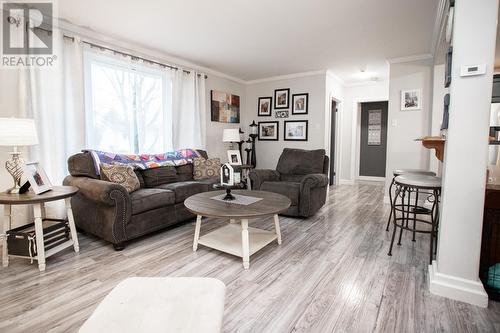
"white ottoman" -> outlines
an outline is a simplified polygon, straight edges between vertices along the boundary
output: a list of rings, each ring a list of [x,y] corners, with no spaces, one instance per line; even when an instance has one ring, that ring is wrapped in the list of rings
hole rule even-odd
[[[221,330],[225,299],[225,285],[221,281],[211,278],[180,277],[164,278],[133,277],[125,280],[120,283],[107,295],[80,329],[79,333],[107,333],[146,332],[150,333],[159,332],[220,332]]]

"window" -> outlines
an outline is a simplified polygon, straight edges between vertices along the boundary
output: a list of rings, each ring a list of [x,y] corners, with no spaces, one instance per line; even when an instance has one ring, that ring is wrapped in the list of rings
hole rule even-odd
[[[158,153],[168,151],[172,149],[171,134],[171,109],[172,87],[171,79],[164,70],[140,64],[123,61],[110,56],[99,55],[89,51],[85,53],[86,126],[87,146],[92,149],[121,153]]]

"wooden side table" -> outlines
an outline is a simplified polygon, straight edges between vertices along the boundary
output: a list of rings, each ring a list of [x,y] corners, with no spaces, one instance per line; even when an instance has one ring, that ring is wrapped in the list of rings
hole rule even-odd
[[[79,252],[79,246],[76,229],[72,212],[70,198],[78,192],[78,188],[71,186],[55,186],[52,190],[41,194],[37,195],[31,191],[23,194],[18,194],[0,193],[0,204],[4,205],[4,218],[2,234],[2,243],[3,247],[2,256],[2,266],[7,268],[9,261],[6,232],[11,229],[12,220],[11,211],[11,206],[16,205],[32,205],[34,213],[37,254],[33,259],[38,260],[39,271],[44,271],[46,266],[46,258],[70,246],[74,247],[75,252]],[[45,203],[64,199],[67,213],[71,237],[71,239],[45,252],[42,221],[45,216]]]

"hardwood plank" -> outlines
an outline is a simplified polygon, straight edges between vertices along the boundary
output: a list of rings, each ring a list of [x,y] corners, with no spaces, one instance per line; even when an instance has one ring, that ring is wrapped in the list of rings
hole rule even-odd
[[[402,245],[394,247],[392,258],[387,256],[391,233],[385,232],[385,225],[389,212],[389,206],[383,204],[383,186],[360,183],[352,186],[339,186],[330,189],[325,206],[314,216],[307,219],[280,217],[282,245],[268,245],[252,256],[250,270],[243,270],[240,258],[201,246],[193,253],[194,220],[131,242],[124,251],[116,252],[107,242],[79,233],[80,253],[76,254],[69,248],[48,258],[46,272],[41,272],[26,259],[12,258],[9,267],[0,268],[0,332],[76,332],[107,293],[122,280],[131,276],[209,276],[222,280],[227,286],[224,326],[225,332],[500,332],[500,303],[491,302],[488,310],[434,296],[429,293],[427,271],[428,235],[417,235],[416,242],[412,242],[410,233],[404,233]],[[250,226],[274,232],[273,216],[248,220]],[[227,220],[204,218],[201,229],[202,236],[226,224]]]

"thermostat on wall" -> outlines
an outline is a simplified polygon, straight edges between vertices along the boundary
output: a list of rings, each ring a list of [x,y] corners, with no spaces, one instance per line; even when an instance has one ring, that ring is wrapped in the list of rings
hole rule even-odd
[[[485,64],[482,64],[478,65],[467,65],[461,66],[460,75],[461,76],[470,76],[481,75],[486,73],[486,66]]]

